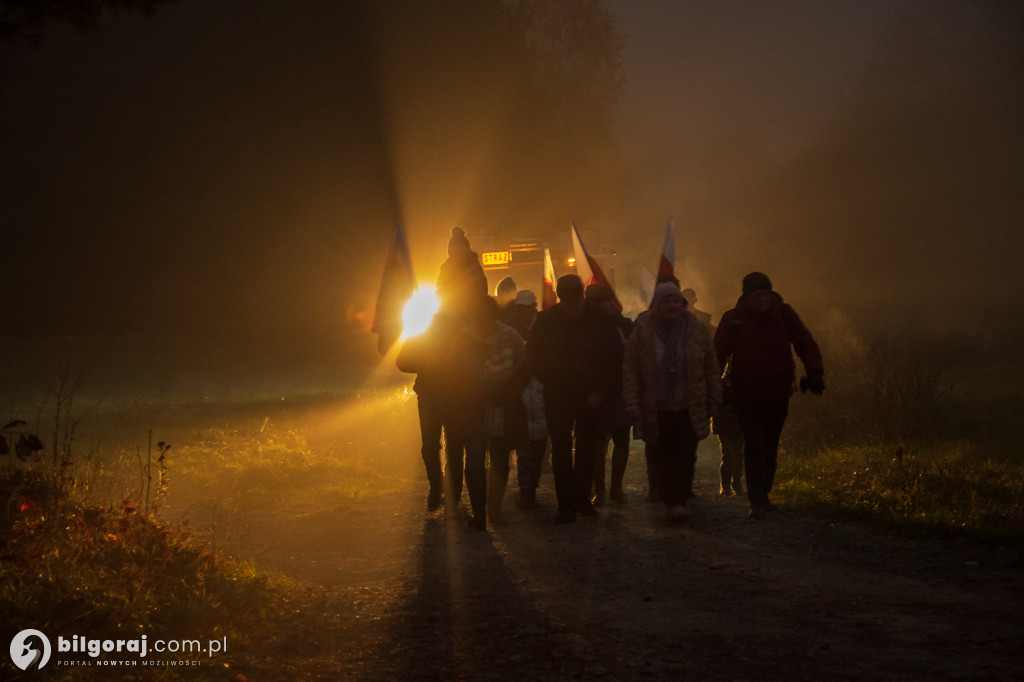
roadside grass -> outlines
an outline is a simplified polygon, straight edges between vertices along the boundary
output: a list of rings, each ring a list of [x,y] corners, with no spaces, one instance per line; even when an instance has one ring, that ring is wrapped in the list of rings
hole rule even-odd
[[[227,518],[239,509],[286,514],[341,500],[354,504],[400,483],[399,477],[419,473],[418,458],[402,441],[415,414],[415,401],[402,389],[356,397],[313,396],[299,400],[197,406],[167,413],[128,414],[134,435],[119,434],[77,461],[69,450],[69,460],[55,467],[48,456],[0,468],[0,580],[0,613],[5,614],[3,636],[29,627],[68,638],[76,634],[95,639],[194,639],[204,642],[227,637],[228,652],[204,661],[201,669],[144,669],[143,678],[173,679],[241,679],[252,661],[264,660],[284,642],[293,649],[302,644],[281,635],[317,621],[317,597],[310,588],[259,570],[251,563],[225,556],[220,545],[240,518]],[[155,425],[169,442],[183,444],[166,450],[166,460],[160,463],[139,424]],[[197,508],[196,500],[213,500],[219,506],[215,529]],[[103,669],[65,669],[66,679],[103,679]],[[0,676],[5,679],[23,674],[4,656]],[[395,412],[396,422],[386,429],[368,420]]]
[[[415,399],[408,391],[394,390],[342,401],[321,398],[286,407],[275,405],[248,406],[237,412],[194,423],[182,446],[170,456],[169,466],[176,483],[184,481],[192,498],[217,497],[222,504],[267,507],[286,510],[305,508],[322,503],[356,502],[388,492],[408,477],[421,473]]]
[[[779,483],[780,494],[795,505],[847,517],[880,522],[894,529],[960,536],[1024,549],[1024,473],[1019,465],[987,456],[972,443],[949,442],[916,449],[887,451],[865,446],[825,450],[787,462],[785,476]]]
[[[263,639],[272,639],[274,618],[288,611],[287,598],[294,588],[284,579],[260,574],[249,564],[217,556],[190,535],[187,527],[163,523],[142,513],[135,502],[128,498],[113,506],[92,503],[69,493],[68,483],[40,467],[8,467],[0,471],[0,499],[7,500],[0,512],[0,609],[10,636],[28,626],[69,640],[75,635],[102,640],[163,639],[226,640],[229,650],[222,656],[160,654],[152,651],[146,660],[201,659],[206,672],[197,675],[201,679],[216,671],[221,675],[236,657],[231,650],[255,647]],[[145,668],[143,677],[163,679],[196,679],[196,668],[181,669],[169,668]],[[93,668],[63,668],[64,679],[96,679],[110,672]],[[20,673],[5,656],[0,671],[12,677]],[[133,660],[133,654],[124,654],[118,660]],[[87,653],[75,658],[89,660]]]
[[[797,395],[792,402],[776,484],[779,496],[793,505],[840,517],[868,520],[902,532],[939,534],[1012,546],[1024,561],[1024,434],[1017,424],[1024,405],[1019,388],[1024,377],[1024,365],[1011,353],[976,348],[972,339],[917,339],[906,336],[880,335],[867,342],[852,333],[825,336],[821,342],[826,359],[828,389],[822,398]]]

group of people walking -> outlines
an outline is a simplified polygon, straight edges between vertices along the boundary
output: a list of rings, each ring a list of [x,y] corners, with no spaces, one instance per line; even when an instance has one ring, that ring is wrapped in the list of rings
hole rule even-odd
[[[775,474],[779,441],[794,386],[793,348],[804,364],[810,391],[824,392],[822,357],[815,341],[793,309],[774,291],[767,276],[754,272],[743,279],[741,297],[714,331],[706,314],[694,315],[675,277],[660,277],[649,308],[632,321],[624,316],[611,288],[597,283],[586,287],[577,275],[561,276],[556,285],[558,304],[538,312],[536,295],[505,278],[491,295],[478,257],[461,229],[453,227],[437,287],[439,308],[426,332],[405,341],[398,355],[398,369],[415,374],[424,462],[429,483],[428,510],[458,511],[464,480],[471,507],[469,526],[478,529],[503,521],[501,508],[509,476],[511,451],[516,451],[519,508],[537,508],[536,493],[549,440],[559,524],[598,514],[593,502],[627,502],[622,484],[628,460],[630,429],[645,441],[649,499],[663,502],[668,522],[684,523],[692,490],[698,442],[714,431],[722,440],[721,493],[742,493],[741,476],[745,469],[750,518],[762,519],[773,507],[769,497]],[[613,445],[610,484],[605,489],[605,455],[609,440]]]

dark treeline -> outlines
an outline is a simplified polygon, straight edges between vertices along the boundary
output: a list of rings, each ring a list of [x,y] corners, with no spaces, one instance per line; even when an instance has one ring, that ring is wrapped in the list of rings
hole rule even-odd
[[[370,308],[395,220],[405,220],[423,280],[433,277],[428,264],[439,262],[451,223],[501,236],[568,221],[565,205],[586,207],[577,217],[593,222],[615,216],[624,183],[611,129],[611,113],[621,82],[620,48],[611,15],[598,3],[584,2],[317,2],[292,5],[221,0],[162,4],[152,17],[116,14],[103,18],[97,31],[49,30],[37,47],[18,42],[0,45],[9,76],[0,87],[2,101],[0,191],[5,233],[18,235],[10,276],[18,283],[15,309],[7,311],[8,329],[21,333],[151,331],[215,333],[311,329],[333,332],[355,329],[354,313]]]

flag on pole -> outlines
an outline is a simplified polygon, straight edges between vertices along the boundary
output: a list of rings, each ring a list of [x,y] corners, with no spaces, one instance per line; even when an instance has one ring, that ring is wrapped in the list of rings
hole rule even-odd
[[[386,355],[391,346],[398,340],[402,332],[402,314],[405,303],[409,300],[416,288],[416,283],[407,241],[402,224],[398,222],[394,238],[389,250],[377,301],[373,325],[371,331],[378,334],[378,349],[381,355]]]
[[[555,289],[555,282],[556,284],[555,274],[549,250],[545,247],[544,252],[545,256],[542,295],[542,309],[546,309],[554,306],[557,302],[557,297]]]
[[[641,266],[641,275],[640,290],[641,300],[650,302],[653,301],[653,296],[656,285],[656,275],[649,270],[646,266]]]
[[[622,307],[609,281],[595,258],[588,253],[579,234],[578,229],[573,220],[571,227],[576,269],[585,287],[595,283],[607,285],[612,291],[618,309],[621,313]]]
[[[581,239],[577,228],[574,222],[571,223],[572,235],[572,242],[573,246],[576,270],[585,287],[596,282],[594,268],[593,270],[591,259],[584,246]]]
[[[674,229],[674,220],[669,218],[666,228],[662,254],[661,253],[657,274],[658,276],[667,275],[674,275],[675,246]]]

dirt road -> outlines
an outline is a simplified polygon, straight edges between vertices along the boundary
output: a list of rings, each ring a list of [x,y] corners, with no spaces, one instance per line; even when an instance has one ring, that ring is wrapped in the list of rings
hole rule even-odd
[[[425,511],[425,483],[418,475],[396,482],[395,491],[371,500],[303,510],[253,509],[232,522],[246,526],[233,552],[311,586],[307,597],[296,605],[292,628],[262,650],[236,653],[232,667],[250,679],[441,680],[1024,680],[1024,627],[1021,573],[998,548],[899,538],[862,525],[832,523],[782,508],[763,521],[747,520],[744,501],[717,496],[715,449],[706,441],[701,447],[691,521],[682,528],[666,525],[661,506],[643,503],[643,451],[635,444],[626,481],[630,504],[603,507],[599,518],[580,518],[575,524],[553,525],[554,497],[550,473],[542,481],[539,510],[524,513],[510,503],[515,484],[506,498],[507,523],[484,532],[469,531],[464,520]]]

